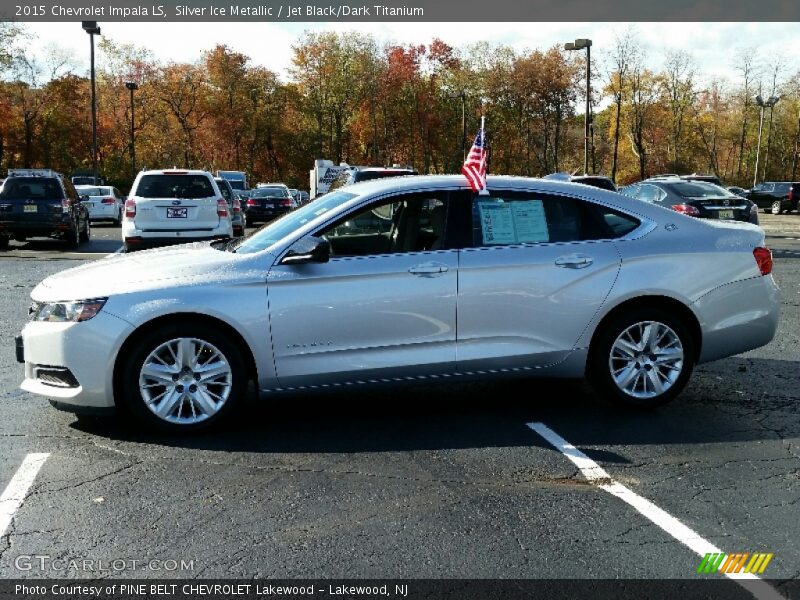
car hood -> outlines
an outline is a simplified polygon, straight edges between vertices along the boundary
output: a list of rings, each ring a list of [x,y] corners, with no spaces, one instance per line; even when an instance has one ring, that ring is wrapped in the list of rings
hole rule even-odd
[[[195,285],[213,281],[217,283],[225,279],[235,282],[265,279],[273,257],[269,255],[242,255],[213,249],[209,243],[196,243],[125,254],[116,255],[57,273],[41,282],[30,295],[34,301],[53,301],[76,300],[110,296],[116,294],[183,285]]]

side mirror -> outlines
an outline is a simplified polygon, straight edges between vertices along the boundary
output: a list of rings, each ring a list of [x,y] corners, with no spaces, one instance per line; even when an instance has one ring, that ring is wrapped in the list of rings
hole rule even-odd
[[[281,264],[288,265],[314,263],[325,263],[329,261],[330,257],[330,243],[326,240],[321,238],[310,236],[305,236],[292,244],[281,261]]]

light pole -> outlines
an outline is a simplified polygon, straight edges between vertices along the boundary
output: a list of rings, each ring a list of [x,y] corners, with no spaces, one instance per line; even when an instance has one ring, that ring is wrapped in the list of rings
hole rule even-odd
[[[591,53],[592,39],[577,39],[572,43],[566,43],[563,48],[569,51],[586,49],[586,92],[585,115],[584,142],[584,166],[583,170],[584,174],[588,174],[589,151],[590,139],[590,109],[591,87]]]
[[[760,107],[760,113],[759,128],[757,150],[754,174],[753,187],[757,186],[758,173],[763,127],[764,114],[765,108],[769,107],[772,108],[778,101],[780,97],[772,96],[765,101],[759,94],[754,97],[755,104]]]
[[[769,105],[770,111],[769,126],[768,137],[763,170],[762,175],[762,180],[766,180],[771,146],[771,138],[773,122],[774,105],[780,100],[780,96],[772,96],[769,100],[775,100]]]
[[[134,91],[138,89],[138,84],[132,81],[128,81],[124,84],[130,92],[131,121],[130,126],[130,144],[132,168],[132,176],[134,180],[136,176],[135,135],[134,134],[135,130],[134,109]]]
[[[82,27],[90,37],[90,67],[91,89],[92,130],[92,168],[94,185],[98,185],[97,152],[97,118],[96,95],[95,61],[94,42],[94,35],[100,35],[101,31],[96,21],[82,21]]]

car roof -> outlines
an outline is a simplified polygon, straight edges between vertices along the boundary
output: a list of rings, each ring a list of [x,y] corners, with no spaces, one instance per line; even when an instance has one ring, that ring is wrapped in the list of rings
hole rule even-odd
[[[337,191],[355,194],[360,196],[383,192],[391,193],[396,192],[420,190],[450,190],[457,189],[466,190],[470,189],[469,183],[463,175],[416,175],[377,179],[355,183]],[[589,196],[599,199],[606,195],[610,196],[614,203],[619,204],[621,196],[614,192],[574,182],[516,176],[500,175],[488,175],[487,180],[487,186],[507,190],[528,190],[533,189],[544,192],[561,193],[584,197]]]
[[[168,175],[172,174],[179,175],[205,175],[213,178],[210,172],[196,169],[185,169],[174,168],[170,169],[162,169],[142,171],[138,175]]]

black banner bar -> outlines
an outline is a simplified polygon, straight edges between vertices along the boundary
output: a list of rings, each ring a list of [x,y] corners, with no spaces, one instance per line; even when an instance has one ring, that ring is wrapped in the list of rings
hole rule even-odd
[[[703,21],[726,22],[800,22],[800,4],[795,0],[672,0],[668,2],[640,0],[491,0],[353,0],[349,2],[314,0],[119,0],[4,0],[0,13],[0,20],[33,21],[142,21],[213,22],[231,21],[310,22],[543,22],[610,22],[614,21],[637,22],[658,21],[681,22]]]

